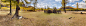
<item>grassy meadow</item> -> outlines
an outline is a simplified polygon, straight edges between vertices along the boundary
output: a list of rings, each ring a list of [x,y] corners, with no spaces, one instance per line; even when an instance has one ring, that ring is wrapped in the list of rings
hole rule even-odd
[[[74,14],[73,11],[67,11],[67,13],[64,13],[63,10],[61,14],[57,14],[51,13],[52,14],[47,14],[42,11],[38,12],[40,11],[36,12],[32,12],[24,11],[20,11],[19,15],[25,17],[21,19],[15,19],[17,18],[11,19],[15,12],[12,12],[12,16],[8,15],[8,16],[5,15],[9,13],[9,11],[0,11],[0,26],[86,26],[85,23],[86,25],[86,20],[85,22],[86,18],[86,14]],[[68,18],[73,17],[70,19]]]

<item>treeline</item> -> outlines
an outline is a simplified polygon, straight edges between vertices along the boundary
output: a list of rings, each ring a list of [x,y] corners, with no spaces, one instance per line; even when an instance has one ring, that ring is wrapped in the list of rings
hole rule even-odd
[[[66,11],[86,11],[86,9],[66,9]]]

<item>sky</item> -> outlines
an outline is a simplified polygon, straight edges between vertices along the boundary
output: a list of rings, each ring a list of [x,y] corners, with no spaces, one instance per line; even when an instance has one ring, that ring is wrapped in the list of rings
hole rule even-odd
[[[47,6],[51,8],[55,7],[60,8],[62,6],[61,2],[63,1],[61,0],[36,0],[38,1],[37,6],[39,8],[45,8],[46,7],[47,9]],[[86,6],[85,2],[86,0],[67,0],[69,1],[66,5],[66,6],[70,6],[76,8],[76,5],[78,1],[79,7],[80,8],[85,8]],[[26,0],[29,2],[30,2],[30,0]],[[29,5],[25,3],[25,5],[28,5],[29,7]],[[33,6],[33,4],[30,5]]]

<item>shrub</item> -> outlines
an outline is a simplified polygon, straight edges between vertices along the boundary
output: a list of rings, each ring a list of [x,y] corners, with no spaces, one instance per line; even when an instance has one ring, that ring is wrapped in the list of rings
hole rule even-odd
[[[50,10],[48,10],[47,13],[52,13],[52,11]]]

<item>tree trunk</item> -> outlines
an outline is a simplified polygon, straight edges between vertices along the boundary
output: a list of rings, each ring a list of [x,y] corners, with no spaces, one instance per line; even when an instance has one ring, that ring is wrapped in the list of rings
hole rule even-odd
[[[7,15],[12,15],[11,8],[11,0],[10,1],[10,13]]]
[[[16,9],[16,14],[19,15],[19,12],[20,8],[17,4]],[[19,5],[19,0],[17,0],[17,1]]]
[[[66,13],[65,7],[65,3],[64,4],[64,12]],[[64,2],[66,1],[64,0]]]
[[[35,3],[34,6],[34,10],[32,11],[35,11]]]
[[[77,13],[78,11],[78,1],[77,3]]]
[[[0,5],[0,10],[1,8],[1,3]]]
[[[17,4],[16,7],[16,11],[13,17],[12,16],[12,20],[14,17],[18,18],[19,16],[19,12],[20,8]],[[18,3],[19,5],[19,0],[16,0]]]
[[[11,0],[10,1],[10,15],[12,15],[11,8]]]
[[[1,0],[0,1],[0,10],[1,8]]]

